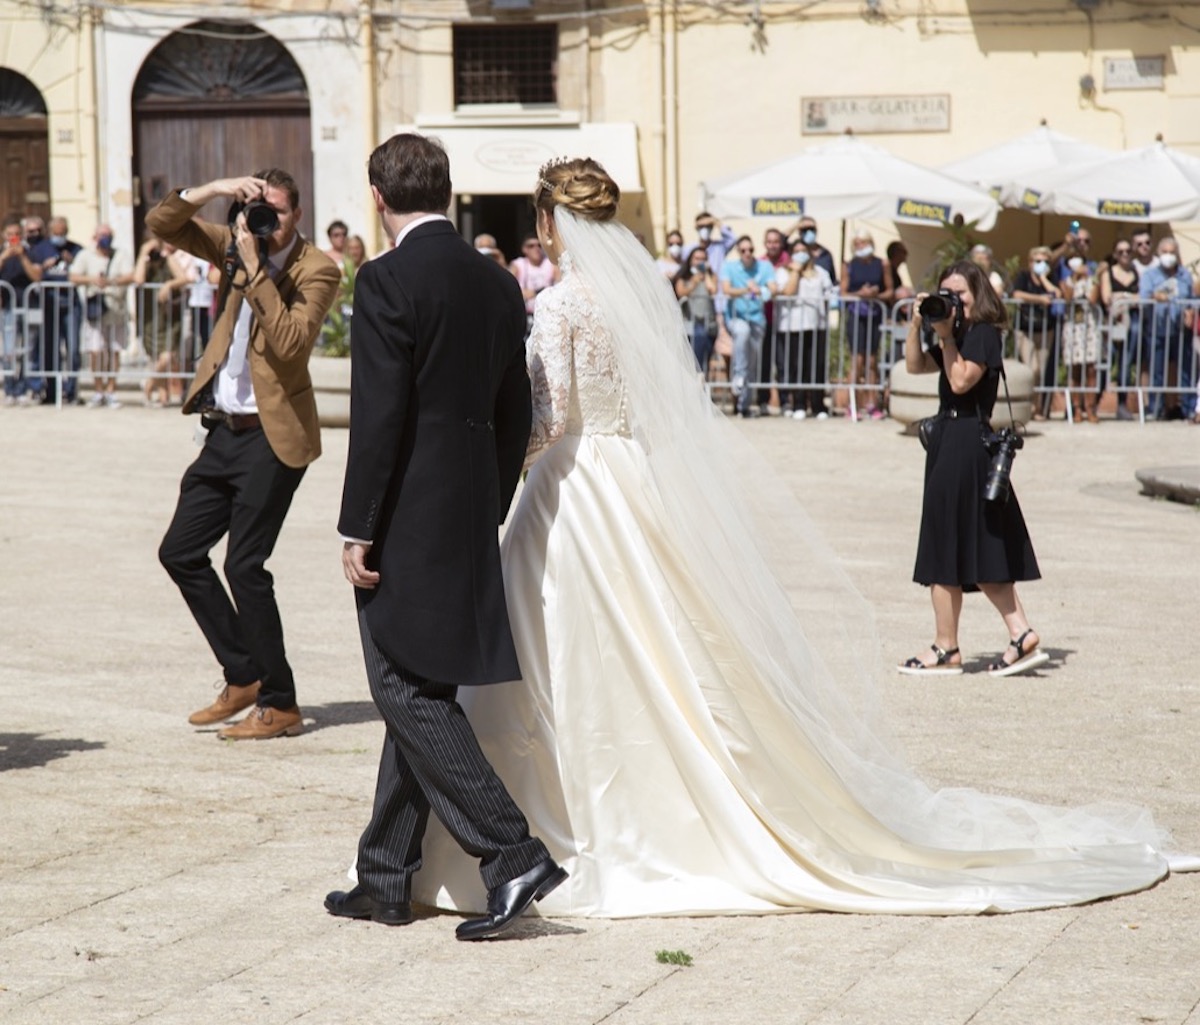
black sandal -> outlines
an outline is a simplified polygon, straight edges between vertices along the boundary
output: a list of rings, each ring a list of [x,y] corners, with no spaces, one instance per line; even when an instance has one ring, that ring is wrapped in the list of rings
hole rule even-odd
[[[950,649],[943,649],[932,643],[931,649],[935,653],[936,661],[933,665],[927,665],[918,657],[911,657],[896,668],[901,674],[921,676],[941,676],[958,675],[963,672],[962,664],[951,664],[948,659],[959,654],[961,650],[957,647]]]
[[[1017,656],[1012,663],[1003,661],[1003,657],[989,665],[987,670],[990,675],[996,677],[1005,677],[1025,672],[1048,661],[1050,656],[1039,647],[1035,647],[1027,652],[1024,648],[1025,639],[1035,631],[1030,627],[1016,639],[1009,642],[1009,647],[1015,649]]]

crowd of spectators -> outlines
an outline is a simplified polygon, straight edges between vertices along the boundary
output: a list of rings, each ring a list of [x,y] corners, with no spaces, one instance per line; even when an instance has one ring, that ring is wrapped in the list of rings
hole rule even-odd
[[[840,309],[838,340],[846,353],[845,377],[860,395],[848,416],[879,419],[886,416],[887,392],[882,369],[897,360],[896,322],[905,320],[917,290],[906,266],[908,252],[902,241],[893,241],[881,257],[869,232],[860,230],[851,237],[849,259],[840,262],[818,240],[817,222],[806,216],[787,229],[766,228],[760,250],[749,236],[738,237],[709,212],[697,214],[691,242],[674,229],[656,265],[673,284],[692,338],[698,369],[708,378],[723,374],[730,384],[735,412],[747,418],[766,414],[772,383],[780,413],[798,419],[829,417],[826,376],[831,354],[830,311]],[[1200,422],[1194,367],[1200,348],[1195,300],[1200,298],[1200,282],[1179,262],[1176,239],[1143,229],[1119,238],[1108,256],[1094,257],[1090,230],[1075,221],[1060,243],[1030,248],[1024,267],[998,263],[989,245],[975,244],[968,254],[1009,308],[1016,357],[1032,367],[1039,387],[1035,418],[1049,417],[1055,392],[1068,394],[1067,414],[1079,421],[1098,422],[1099,395],[1110,386],[1117,392],[1117,417],[1130,420],[1135,387],[1145,391],[1147,416]]]
[[[799,419],[830,417],[828,372],[837,344],[844,355],[843,378],[858,390],[848,416],[879,419],[887,415],[886,368],[897,360],[896,321],[904,321],[917,288],[906,266],[907,248],[895,240],[881,256],[870,233],[859,229],[850,237],[849,258],[841,262],[819,241],[816,220],[804,216],[787,228],[768,227],[759,247],[749,235],[738,236],[708,212],[700,212],[690,235],[671,229],[656,264],[678,295],[700,373],[729,383],[734,411],[747,418],[764,415],[775,399],[780,414]],[[147,405],[164,406],[179,401],[184,379],[210,335],[220,269],[147,236],[136,256],[113,246],[111,227],[99,224],[88,247],[70,239],[66,218],[9,217],[0,254],[0,302],[5,405],[55,403],[60,380],[65,402],[116,408],[119,364],[134,331],[151,366],[143,387]],[[1199,422],[1195,373],[1199,280],[1180,262],[1177,240],[1142,229],[1118,238],[1110,254],[1097,258],[1088,228],[1074,221],[1060,243],[1031,247],[1023,260],[998,261],[986,243],[975,244],[968,254],[1009,308],[1013,350],[1034,372],[1039,391],[1034,418],[1049,417],[1055,392],[1068,394],[1067,415],[1096,423],[1099,395],[1108,387],[1117,392],[1117,418],[1132,418],[1136,388],[1143,389],[1146,415]],[[491,233],[473,239],[476,250],[510,269],[521,287],[531,323],[537,295],[559,279],[534,232],[523,237],[518,257],[509,261]],[[328,224],[326,255],[342,268],[342,289],[336,308],[348,336],[355,270],[370,256],[364,241],[342,220]],[[39,315],[19,323],[29,287],[37,284]],[[90,400],[81,395],[77,384],[86,353],[93,384]]]

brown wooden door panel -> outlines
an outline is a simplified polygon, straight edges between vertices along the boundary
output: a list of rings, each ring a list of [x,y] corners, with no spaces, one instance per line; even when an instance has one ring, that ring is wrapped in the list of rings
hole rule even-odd
[[[308,112],[237,112],[224,115],[184,112],[167,116],[156,113],[139,113],[136,133],[135,166],[140,185],[137,225],[140,238],[145,212],[173,188],[181,188],[224,177],[236,177],[274,165],[290,172],[297,181],[305,214],[300,230],[310,238],[315,231],[307,216],[312,207],[312,159],[310,118]],[[220,219],[226,210],[214,202],[203,213],[207,219]]]
[[[35,215],[45,218],[50,217],[48,158],[45,118],[20,119],[18,127],[0,127],[0,152],[4,163],[0,174],[0,217]]]

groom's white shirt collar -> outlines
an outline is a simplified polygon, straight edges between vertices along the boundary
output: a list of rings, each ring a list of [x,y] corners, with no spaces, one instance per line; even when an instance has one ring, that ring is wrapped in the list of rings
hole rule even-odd
[[[398,248],[408,235],[416,228],[424,224],[431,223],[437,221],[449,221],[448,217],[442,214],[426,214],[409,222],[396,236],[393,248]]]

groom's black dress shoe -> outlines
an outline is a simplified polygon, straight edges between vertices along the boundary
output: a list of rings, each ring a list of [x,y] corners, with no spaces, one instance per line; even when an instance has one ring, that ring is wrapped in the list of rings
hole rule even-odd
[[[497,936],[510,927],[534,900],[540,900],[568,878],[568,873],[554,862],[552,858],[547,858],[527,872],[493,889],[488,892],[488,913],[485,917],[467,920],[457,927],[456,935],[459,940],[480,940]]]
[[[329,913],[338,916],[356,919],[367,919],[391,926],[407,925],[413,921],[412,911],[409,903],[387,903],[375,901],[364,892],[361,887],[357,886],[349,892],[333,891],[327,895],[324,905]]]

